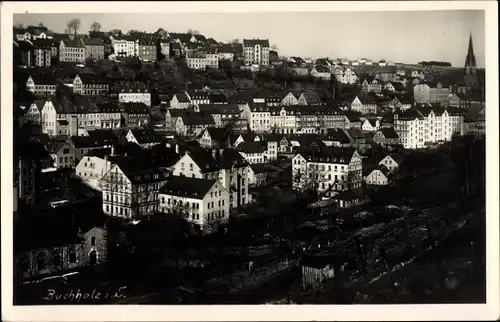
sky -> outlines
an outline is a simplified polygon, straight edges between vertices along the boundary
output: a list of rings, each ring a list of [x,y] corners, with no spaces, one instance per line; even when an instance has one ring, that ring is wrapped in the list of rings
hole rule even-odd
[[[87,32],[94,21],[101,23],[101,30],[120,29],[124,32],[134,29],[153,33],[159,28],[172,32],[185,32],[189,29],[197,30],[202,34],[220,41],[226,42],[236,38],[268,38],[271,44],[278,47],[280,55],[308,57],[316,58],[321,57],[358,59],[363,57],[374,60],[386,59],[398,63],[416,63],[423,60],[446,61],[455,66],[464,66],[470,34],[472,34],[474,49],[478,67],[485,67],[485,15],[483,10],[448,10],[446,11],[411,11],[371,12],[367,11],[349,12],[330,11],[314,12],[212,13],[143,13],[55,14],[14,14],[14,25],[21,24],[26,25],[42,23],[54,32],[64,32],[66,23],[73,18],[79,18],[81,22],[81,33]]]

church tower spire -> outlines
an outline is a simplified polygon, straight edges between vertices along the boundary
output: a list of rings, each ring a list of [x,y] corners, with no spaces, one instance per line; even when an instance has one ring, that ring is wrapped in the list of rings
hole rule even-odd
[[[465,63],[465,73],[468,75],[475,75],[476,71],[476,60],[473,49],[472,34],[470,34],[468,50]]]

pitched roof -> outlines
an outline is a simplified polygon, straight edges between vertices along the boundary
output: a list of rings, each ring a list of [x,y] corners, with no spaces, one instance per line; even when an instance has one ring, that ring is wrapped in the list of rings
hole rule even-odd
[[[350,161],[356,149],[352,148],[326,147],[321,147],[320,149],[312,150],[306,150],[299,153],[308,161],[324,163],[343,164],[349,164]]]
[[[77,76],[79,77],[83,84],[107,84],[109,83],[108,80],[96,74],[86,72],[88,73],[78,73]]]
[[[119,104],[112,102],[96,102],[96,104],[98,108],[101,113],[118,113],[122,112],[122,108],[119,105]]]
[[[186,152],[191,158],[198,166],[200,168],[201,172],[211,172],[216,170],[220,167],[219,166],[216,160],[213,158],[211,153],[205,150],[201,150],[200,149],[193,151],[189,151],[189,150]]]
[[[71,40],[61,40],[64,44],[67,47],[71,47],[84,48],[84,44],[82,38],[81,38],[78,37]]]
[[[394,128],[390,127],[385,127],[383,128],[379,128],[381,129],[377,130],[383,134],[385,138],[390,139],[398,139],[399,137]]]
[[[216,183],[216,180],[212,180],[193,178],[182,176],[172,176],[160,190],[159,193],[181,197],[197,199],[203,199]]]
[[[123,109],[124,112],[130,114],[149,114],[149,110],[148,106],[144,103],[140,102],[129,102],[125,103],[122,103]]]
[[[204,131],[208,132],[209,136],[210,134],[211,139],[219,143],[223,143],[229,140],[229,132],[225,130],[227,129],[221,128],[209,127],[204,130]],[[201,132],[200,136],[204,134],[202,133]]]
[[[210,101],[214,103],[227,103],[228,101],[226,96],[222,93],[210,93],[209,96]]]
[[[322,102],[317,92],[304,92],[300,95],[306,100],[307,104],[318,104],[322,103]]]
[[[197,113],[194,112],[190,113],[185,113],[180,116],[181,117],[184,124],[185,125],[211,125],[215,124],[215,121],[212,115],[207,113]]]
[[[307,254],[302,258],[301,263],[302,266],[315,268],[320,269],[322,269],[331,264],[334,265],[339,261],[339,259],[338,255],[332,254],[321,254],[323,255],[315,254]]]
[[[48,72],[44,73],[36,73],[29,75],[35,84],[36,85],[56,85],[59,83],[56,76],[52,73]]]
[[[165,180],[167,178],[168,172],[164,170],[142,158],[133,158],[125,156],[118,156],[110,156],[109,160],[113,163],[111,164],[118,166],[120,170],[124,173],[131,182],[137,184],[149,182],[157,182]],[[159,178],[155,178],[153,174],[159,174]]]
[[[324,140],[322,141],[332,141],[339,142],[342,144],[346,144],[350,143],[350,140],[346,133],[341,129],[328,129],[327,133],[325,135],[322,139]]]
[[[267,39],[243,39],[243,46],[246,47],[254,47],[255,45],[259,45],[263,47],[269,47],[269,40]]]
[[[192,99],[190,100],[205,100],[209,99],[209,93],[206,91],[195,90],[191,90],[187,92],[188,96]]]
[[[314,68],[318,73],[330,73],[330,69],[326,66],[320,65],[315,65]]]
[[[150,129],[145,129],[135,128],[130,130],[133,135],[139,143],[153,143],[160,142],[162,141],[162,137],[155,132],[154,130]]]
[[[198,107],[200,111],[200,112],[204,112],[212,114],[240,114],[240,110],[238,105],[236,104],[199,104]]]
[[[241,143],[240,143],[237,148],[238,151],[241,152],[248,154],[263,153],[266,151],[266,147],[264,142],[258,141],[246,141]]]
[[[177,99],[179,103],[189,103],[192,101],[189,98],[189,97],[186,92],[175,93],[174,95]]]
[[[102,38],[83,38],[83,41],[85,45],[92,46],[104,46],[104,42]]]

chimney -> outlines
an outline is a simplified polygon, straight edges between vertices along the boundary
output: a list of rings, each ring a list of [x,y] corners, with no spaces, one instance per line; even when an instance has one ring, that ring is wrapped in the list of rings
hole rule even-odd
[[[112,144],[111,149],[110,156],[114,156],[115,154],[115,146],[113,145]]]
[[[175,153],[178,154],[181,152],[178,150],[180,150],[179,145],[178,143],[175,143]]]
[[[213,148],[212,151],[212,156],[216,161],[218,154],[217,148]]]

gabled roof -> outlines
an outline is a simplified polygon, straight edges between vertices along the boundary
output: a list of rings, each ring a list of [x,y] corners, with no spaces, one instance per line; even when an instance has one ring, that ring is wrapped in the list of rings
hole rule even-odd
[[[322,65],[315,65],[314,68],[318,73],[330,73],[330,69],[326,66]]]
[[[104,46],[104,42],[102,38],[83,38],[83,41],[85,45],[92,46]]]
[[[191,102],[186,92],[175,93],[174,95],[177,99],[179,103],[189,103]]]
[[[195,99],[198,100],[208,100],[209,98],[209,93],[205,91],[193,90],[191,90],[187,92],[188,96],[192,99],[191,100]]]
[[[336,164],[349,164],[354,153],[357,149],[352,148],[326,147],[321,147],[320,149],[312,150],[306,150],[299,153],[309,162],[329,163]]]
[[[304,92],[300,95],[306,100],[307,104],[318,104],[322,103],[322,102],[317,92]]]
[[[246,47],[254,47],[255,45],[259,45],[263,47],[269,47],[269,40],[267,39],[243,39],[243,46]]]
[[[390,127],[379,128],[378,132],[380,132],[383,134],[385,138],[390,139],[398,139],[399,137],[394,128]]]
[[[247,141],[240,143],[237,148],[238,151],[247,154],[263,153],[266,151],[266,147],[264,142],[258,141]]]
[[[209,96],[210,101],[214,103],[227,103],[228,101],[226,96],[222,93],[210,93]]]
[[[144,103],[140,102],[129,102],[125,103],[121,103],[123,107],[123,111],[128,114],[149,114],[149,110],[148,106]]]
[[[197,199],[203,199],[216,183],[216,180],[212,180],[193,178],[182,176],[172,176],[160,190],[159,193],[169,195],[188,198]]]
[[[40,74],[36,73],[29,75],[35,84],[36,85],[56,85],[59,83],[56,76],[52,73],[47,72],[47,73]]]
[[[184,124],[185,125],[214,125],[215,121],[212,115],[207,113],[197,113],[193,112],[191,113],[185,113],[180,116],[181,117]]]
[[[208,132],[210,138],[218,143],[222,144],[228,141],[229,139],[229,133],[223,128],[219,128],[209,127],[204,130],[204,132]],[[201,136],[204,134],[202,133],[199,135]]]
[[[238,105],[236,104],[200,104],[198,105],[200,113],[219,114],[229,114],[233,115],[236,114],[240,115],[240,110]]]
[[[140,144],[143,143],[155,143],[160,142],[162,141],[162,137],[155,132],[154,130],[150,129],[143,129],[135,128],[130,130],[133,135]]]
[[[188,151],[186,152],[195,163],[200,168],[201,172],[210,172],[215,171],[219,169],[219,166],[217,162],[213,157],[211,153],[205,150],[197,149],[199,150],[193,151]]]
[[[93,73],[78,73],[77,75],[81,80],[83,84],[108,84],[108,80]]]
[[[119,104],[112,102],[96,102],[96,104],[98,108],[101,113],[121,113],[122,111],[122,109],[119,105]]]
[[[64,43],[65,47],[69,47],[84,48],[84,44],[82,38],[77,37],[72,40],[60,40]]]
[[[341,129],[328,129],[327,133],[325,135],[322,139],[324,141],[331,141],[338,142],[342,144],[346,144],[350,143],[350,140],[346,133]]]
[[[110,156],[109,160],[120,169],[131,182],[135,184],[138,184],[150,182],[160,182],[166,180],[168,173],[166,170],[163,170],[142,158],[133,158],[125,156],[115,156]],[[158,178],[153,177],[155,174],[159,174]]]

